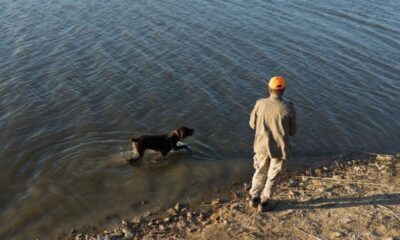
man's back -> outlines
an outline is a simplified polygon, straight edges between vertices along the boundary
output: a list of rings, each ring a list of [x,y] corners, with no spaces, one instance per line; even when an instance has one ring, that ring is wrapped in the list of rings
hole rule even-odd
[[[271,95],[270,97],[258,100],[250,116],[250,121],[249,123],[251,128],[255,129],[254,152],[259,154],[263,154],[273,158],[278,158],[285,159],[289,158],[289,151],[290,147],[289,142],[289,136],[293,136],[296,131],[296,116],[293,104],[285,101],[279,95]]]

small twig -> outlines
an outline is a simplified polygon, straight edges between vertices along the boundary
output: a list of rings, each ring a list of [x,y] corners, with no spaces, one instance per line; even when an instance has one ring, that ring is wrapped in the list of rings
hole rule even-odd
[[[337,169],[342,170],[342,169],[337,161],[335,161],[335,165]]]
[[[378,204],[376,205],[384,209],[390,213],[394,216],[400,219],[400,214],[399,214],[395,212],[391,209],[387,207],[380,204]]]
[[[314,239],[318,240],[322,240],[322,239],[316,236],[306,232],[298,228],[294,227],[294,229],[295,229],[310,237],[312,237]]]
[[[257,212],[258,211],[254,212],[252,224],[255,224],[256,216],[257,216]]]
[[[349,183],[359,184],[370,185],[378,186],[382,186],[385,184],[378,184],[367,182],[355,181],[343,179],[339,179],[323,177],[319,177],[303,176],[296,176],[294,177],[301,178],[318,179],[322,180],[326,180],[337,181]]]
[[[362,152],[360,153],[365,153],[366,154],[378,156],[380,154],[368,152]]]

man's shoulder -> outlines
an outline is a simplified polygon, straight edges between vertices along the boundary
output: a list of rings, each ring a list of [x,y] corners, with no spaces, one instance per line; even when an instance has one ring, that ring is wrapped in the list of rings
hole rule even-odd
[[[258,99],[256,102],[256,104],[262,104],[267,102],[268,100],[268,98],[260,98],[262,99]]]

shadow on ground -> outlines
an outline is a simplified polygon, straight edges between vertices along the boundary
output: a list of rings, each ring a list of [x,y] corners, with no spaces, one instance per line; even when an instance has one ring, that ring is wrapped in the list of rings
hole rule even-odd
[[[355,207],[359,206],[374,205],[400,205],[400,193],[396,193],[394,194],[382,194],[365,197],[344,197],[334,198],[318,199],[314,199],[306,201],[287,201],[283,200],[278,202],[275,211],[283,211],[293,209],[313,209],[336,208]]]

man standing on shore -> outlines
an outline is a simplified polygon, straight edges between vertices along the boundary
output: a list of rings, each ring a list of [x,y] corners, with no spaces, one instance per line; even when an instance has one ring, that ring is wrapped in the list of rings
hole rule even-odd
[[[270,210],[274,207],[271,201],[276,185],[290,153],[289,136],[294,136],[296,132],[296,115],[293,103],[285,101],[282,97],[285,90],[285,79],[279,75],[271,78],[268,84],[270,97],[261,99],[257,101],[251,113],[249,124],[251,128],[255,130],[254,151],[254,164],[255,172],[252,179],[252,186],[250,191],[251,199],[249,205],[257,209],[262,212]]]

